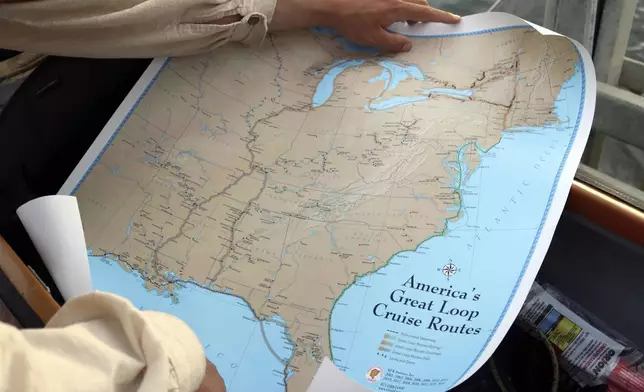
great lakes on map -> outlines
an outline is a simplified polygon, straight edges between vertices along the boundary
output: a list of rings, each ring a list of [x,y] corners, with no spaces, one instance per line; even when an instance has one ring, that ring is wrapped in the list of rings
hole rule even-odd
[[[209,359],[218,366],[229,391],[266,390],[305,391],[325,355],[357,381],[367,385],[364,375],[370,366],[388,363],[376,355],[380,337],[386,330],[367,301],[382,301],[377,291],[390,292],[413,274],[424,282],[479,290],[490,308],[468,352],[448,351],[449,339],[439,344],[444,362],[459,354],[475,358],[504,310],[498,299],[509,296],[533,244],[556,177],[573,137],[582,96],[583,70],[576,48],[565,38],[544,36],[524,26],[461,36],[414,38],[414,51],[392,57],[345,51],[344,44],[331,35],[306,32],[271,35],[259,50],[230,45],[204,56],[170,59],[75,193],[80,204],[95,287],[125,295],[137,306],[176,313],[193,327],[204,344]],[[489,263],[473,251],[505,243],[509,256]],[[447,280],[439,270],[455,258],[459,273]],[[465,370],[432,369],[453,383]],[[442,241],[447,251],[429,256],[428,249]],[[487,288],[501,273],[508,283]],[[511,213],[530,213],[530,218],[510,219]],[[412,365],[417,375],[422,364]]]

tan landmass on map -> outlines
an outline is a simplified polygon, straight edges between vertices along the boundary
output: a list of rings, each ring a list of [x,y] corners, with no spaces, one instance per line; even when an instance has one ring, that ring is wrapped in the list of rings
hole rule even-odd
[[[552,110],[562,83],[571,76],[578,57],[572,45],[564,38],[544,37],[529,29],[515,29],[480,35],[438,39],[414,39],[414,50],[389,60],[419,68],[424,80],[409,77],[387,92],[384,81],[372,81],[384,71],[374,58],[346,70],[336,76],[333,95],[320,107],[312,106],[312,98],[323,76],[344,55],[339,41],[305,32],[270,37],[261,50],[254,51],[230,45],[207,56],[172,59],[78,191],[88,246],[97,253],[110,253],[127,269],[136,269],[146,277],[150,289],[173,291],[175,277],[244,298],[258,318],[282,317],[296,349],[287,367],[295,372],[288,382],[288,391],[305,392],[323,356],[330,356],[329,321],[331,312],[341,293],[359,277],[377,270],[400,250],[413,249],[426,239],[444,232],[446,220],[457,218],[461,200],[459,187],[479,163],[480,153],[499,142],[503,130],[558,121]],[[379,111],[365,109],[366,104],[425,94],[427,99]],[[474,91],[471,98],[425,93],[434,87]]]

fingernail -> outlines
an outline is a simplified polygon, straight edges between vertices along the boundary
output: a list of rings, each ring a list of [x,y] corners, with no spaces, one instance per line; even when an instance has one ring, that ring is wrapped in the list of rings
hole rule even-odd
[[[408,52],[410,51],[412,47],[412,43],[410,42],[408,42],[404,44],[401,50],[403,52]]]
[[[458,15],[453,13],[450,13],[451,16],[456,20],[460,20],[461,18],[462,17]]]

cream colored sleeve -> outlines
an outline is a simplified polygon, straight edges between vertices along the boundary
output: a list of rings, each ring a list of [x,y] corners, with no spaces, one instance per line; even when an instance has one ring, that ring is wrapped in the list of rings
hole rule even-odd
[[[175,317],[162,313],[137,310],[129,301],[115,295],[104,293],[93,293],[75,299],[67,303],[52,319],[44,329],[18,330],[8,325],[0,323],[0,391],[41,392],[86,391],[125,392],[194,391],[201,383],[206,367],[205,355],[200,342],[188,326]]]
[[[231,41],[257,46],[264,40],[277,0],[0,0],[0,48],[47,54],[89,57],[138,57],[177,56],[207,51]],[[236,15],[242,18],[239,22],[221,25],[216,21]]]

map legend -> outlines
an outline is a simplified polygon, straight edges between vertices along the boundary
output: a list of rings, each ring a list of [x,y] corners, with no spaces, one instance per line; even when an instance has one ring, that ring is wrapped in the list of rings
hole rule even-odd
[[[394,336],[390,334],[385,334],[382,341],[380,342],[380,346],[378,347],[378,351],[380,351],[376,354],[382,356],[387,359],[387,353],[391,352],[394,345],[393,340],[395,340]]]
[[[388,358],[392,361],[402,363],[409,365],[415,365],[419,361],[431,361],[436,357],[440,357],[442,354],[442,348],[436,345],[436,341],[425,336],[416,336],[408,334],[401,334],[395,343],[388,342],[391,344],[391,350]],[[381,342],[381,349],[383,346]]]

